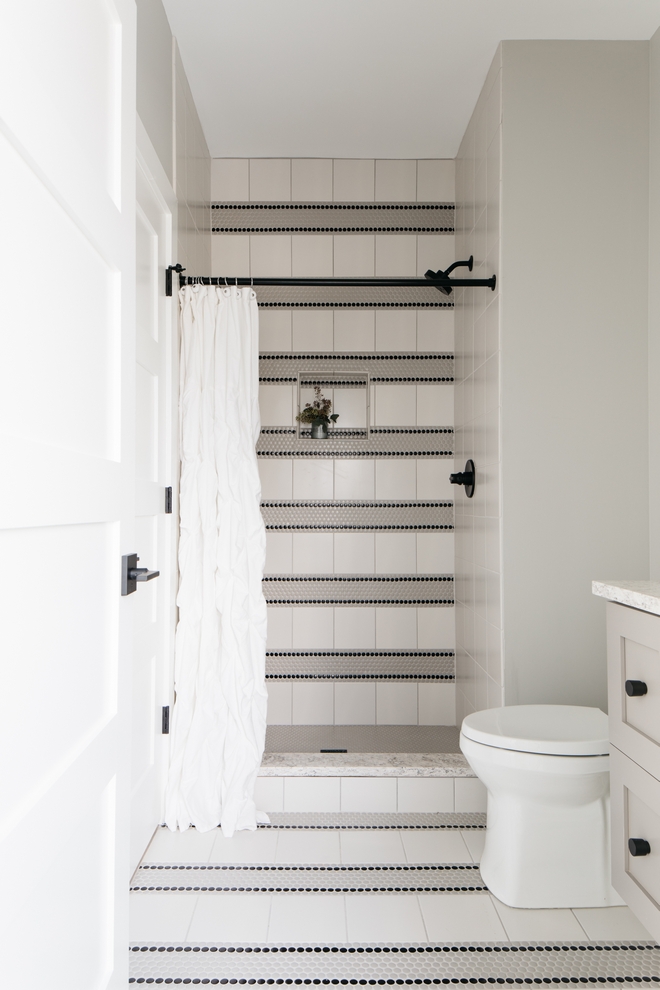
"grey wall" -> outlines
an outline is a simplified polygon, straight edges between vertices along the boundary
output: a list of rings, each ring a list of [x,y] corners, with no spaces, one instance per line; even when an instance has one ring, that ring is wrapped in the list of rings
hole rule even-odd
[[[590,595],[592,578],[645,578],[648,574],[647,286],[648,230],[648,42],[504,42],[502,60],[501,448],[502,452],[502,601],[504,626],[505,694],[507,704],[540,702],[606,705],[604,605]]]
[[[137,0],[137,111],[170,181],[174,185],[173,136],[173,93],[172,34],[161,0]]]
[[[650,578],[660,581],[660,29],[651,39],[649,45],[649,481],[650,503]]]

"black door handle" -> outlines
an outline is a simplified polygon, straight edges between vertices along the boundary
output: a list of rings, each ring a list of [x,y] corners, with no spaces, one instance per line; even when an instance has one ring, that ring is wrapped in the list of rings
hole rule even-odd
[[[625,690],[627,695],[631,697],[637,697],[646,695],[648,691],[648,688],[646,683],[640,680],[625,680]]]
[[[137,582],[147,582],[159,576],[160,571],[156,570],[151,571],[147,568],[138,568],[137,565],[139,558],[137,554],[129,554],[122,556],[122,570],[121,595],[124,596],[134,593],[136,590]]]

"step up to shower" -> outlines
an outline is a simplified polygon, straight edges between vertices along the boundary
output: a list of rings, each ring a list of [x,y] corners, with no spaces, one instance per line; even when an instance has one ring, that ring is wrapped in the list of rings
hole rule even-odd
[[[376,606],[389,607],[452,607],[454,603],[452,575],[369,575],[266,575],[263,579],[263,591],[268,605],[272,607],[299,606],[324,606],[347,605],[358,607]]]
[[[341,383],[341,374],[367,375],[371,384],[431,384],[454,383],[454,355],[443,353],[411,353],[337,352],[333,353],[277,352],[261,352],[259,362],[259,379],[261,384],[286,385],[297,384],[299,374],[305,376],[305,386],[310,387],[317,383],[322,387],[360,387],[359,383],[349,380]]]
[[[364,430],[333,428],[327,439],[312,439],[308,430],[302,430],[299,437],[296,429],[288,426],[262,428],[256,449],[258,457],[298,458],[407,458],[453,457],[454,431],[452,427],[390,427],[371,427],[369,437],[365,439]]]
[[[295,532],[395,532],[454,531],[453,501],[372,500],[265,500],[260,504],[266,531]]]
[[[403,650],[397,651],[375,650],[335,650],[315,651],[273,650],[266,653],[266,680],[277,681],[285,680],[300,681],[328,680],[347,681],[453,681],[455,677],[455,656],[453,650]]]

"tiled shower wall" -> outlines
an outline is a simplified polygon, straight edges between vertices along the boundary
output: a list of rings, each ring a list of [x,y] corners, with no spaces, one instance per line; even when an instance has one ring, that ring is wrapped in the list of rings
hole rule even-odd
[[[500,548],[501,531],[500,470],[500,290],[465,289],[457,293],[455,315],[455,461],[459,470],[468,458],[475,460],[477,485],[471,501],[461,492],[455,496],[456,562],[455,569],[457,722],[473,711],[503,705],[503,641],[501,611]],[[498,49],[456,158],[456,237],[457,257],[474,256],[474,277],[499,276],[500,224],[501,76],[501,48]]]
[[[212,201],[224,203],[313,202],[454,202],[454,161],[374,160],[215,159],[212,164]],[[213,274],[219,276],[414,276],[448,266],[455,259],[453,235],[336,233],[213,234]],[[346,352],[453,352],[453,311],[449,309],[260,309],[260,351],[319,353]],[[454,650],[454,609],[443,607],[292,607],[269,608],[269,650]],[[452,682],[315,681],[269,681],[269,722],[285,724],[454,724],[454,686]],[[452,458],[262,459],[260,463],[263,499],[453,499],[454,491],[447,480],[453,465]],[[449,533],[268,533],[267,574],[453,574],[453,535]],[[373,426],[451,426],[453,419],[452,385],[374,385],[371,406]],[[294,386],[262,385],[260,401],[262,426],[294,426],[296,391]],[[349,425],[351,391],[336,392],[340,424]]]

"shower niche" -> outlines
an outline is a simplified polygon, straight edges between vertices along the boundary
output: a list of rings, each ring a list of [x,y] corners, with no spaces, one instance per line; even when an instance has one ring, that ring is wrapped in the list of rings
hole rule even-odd
[[[371,433],[371,419],[372,389],[369,372],[365,370],[356,372],[331,371],[299,371],[297,377],[297,390],[296,413],[300,414],[307,405],[311,405],[320,398],[331,401],[330,413],[338,415],[338,420],[329,426],[329,436],[340,437],[344,440],[369,440]],[[306,439],[311,437],[311,426],[296,420],[298,438]]]

